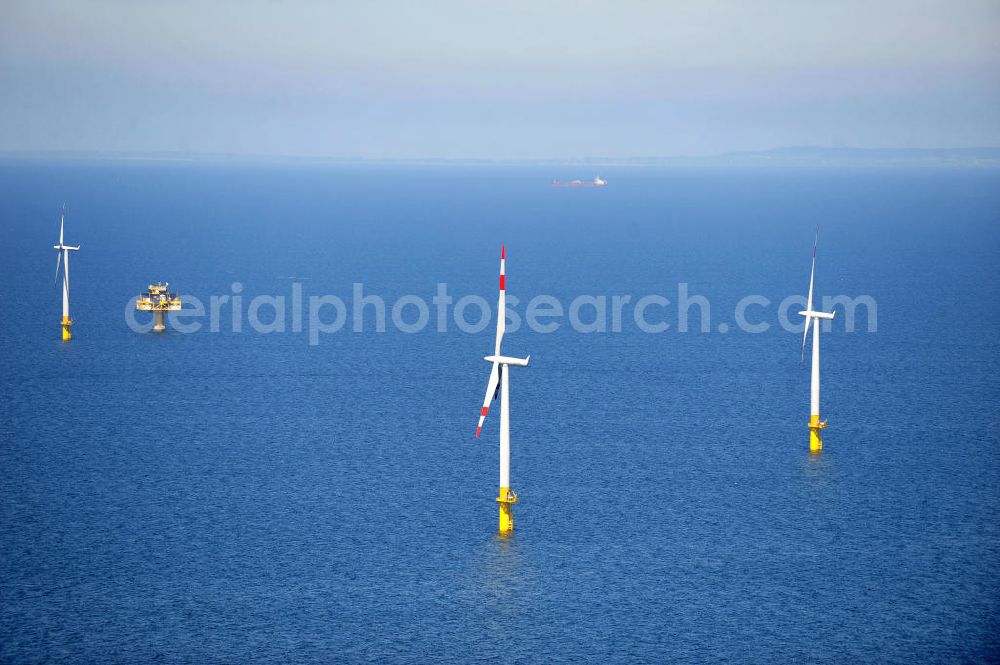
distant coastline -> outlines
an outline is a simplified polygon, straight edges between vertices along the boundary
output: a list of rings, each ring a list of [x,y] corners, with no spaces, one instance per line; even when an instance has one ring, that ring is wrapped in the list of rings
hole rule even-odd
[[[653,156],[503,159],[469,158],[373,158],[351,157],[281,156],[225,153],[194,153],[159,151],[150,153],[79,151],[0,151],[0,160],[8,161],[21,160],[175,162],[361,165],[401,165],[526,166],[571,165],[602,167],[892,167],[912,166],[945,167],[950,166],[973,167],[1000,167],[1000,147],[958,148],[870,148],[795,146],[758,151],[739,151],[707,156]]]

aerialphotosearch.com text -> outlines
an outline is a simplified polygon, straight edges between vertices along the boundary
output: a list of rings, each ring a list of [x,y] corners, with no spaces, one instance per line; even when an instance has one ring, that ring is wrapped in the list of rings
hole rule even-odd
[[[247,330],[262,334],[286,333],[305,334],[310,346],[319,344],[324,336],[344,331],[385,333],[389,325],[403,333],[458,331],[473,334],[483,331],[492,322],[496,304],[479,295],[452,296],[446,283],[438,283],[432,297],[409,294],[388,301],[375,293],[366,293],[363,283],[353,283],[350,296],[305,294],[301,282],[292,283],[289,295],[245,295],[243,283],[234,282],[227,294],[209,296],[207,303],[193,295],[181,295],[183,310],[168,312],[168,327],[175,332],[192,333],[201,331],[241,333]],[[515,332],[524,324],[534,333],[552,333],[567,325],[578,333],[619,333],[632,329],[651,334],[668,332],[728,333],[734,329],[748,333],[762,333],[777,325],[789,332],[801,332],[804,324],[798,312],[805,308],[805,295],[790,295],[776,303],[763,295],[747,295],[738,301],[727,320],[717,319],[708,296],[690,293],[688,282],[679,282],[671,297],[661,294],[582,294],[569,299],[540,294],[523,303],[514,294],[506,294],[507,332]],[[823,322],[825,332],[837,328],[850,333],[863,324],[867,332],[877,332],[877,303],[870,295],[821,297],[823,311],[836,311],[836,320]],[[136,313],[134,297],[125,306],[126,323],[136,332],[146,332],[152,329],[152,316]]]

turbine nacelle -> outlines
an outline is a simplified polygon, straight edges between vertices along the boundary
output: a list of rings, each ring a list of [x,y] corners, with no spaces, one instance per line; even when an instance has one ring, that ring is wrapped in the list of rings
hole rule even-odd
[[[530,355],[526,358],[523,359],[498,355],[484,356],[484,360],[490,363],[494,363],[502,365],[527,366],[530,359]]]
[[[808,310],[804,310],[797,313],[802,316],[807,318],[807,323],[809,318],[825,319],[834,319],[836,313],[828,313],[816,311]]]

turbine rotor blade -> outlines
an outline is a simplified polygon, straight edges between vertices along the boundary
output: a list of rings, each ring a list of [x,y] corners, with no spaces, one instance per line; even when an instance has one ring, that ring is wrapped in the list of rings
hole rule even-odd
[[[815,273],[816,257],[818,242],[819,225],[816,226],[816,235],[812,257],[812,263],[807,303],[807,310],[810,311],[812,310],[814,279]]]
[[[495,397],[499,381],[499,363],[494,362],[491,371],[486,390],[485,398],[479,419],[475,435],[478,439],[480,435],[485,418],[489,410],[490,404]]]
[[[804,351],[809,330],[811,321],[807,315],[805,322],[805,326],[803,336],[801,351],[800,363],[804,366]]]
[[[57,252],[57,264],[53,284],[55,285],[58,281],[58,276],[61,262],[62,254],[61,250]]]
[[[498,398],[500,391],[500,385],[503,379],[504,366],[500,364],[498,375],[498,383],[495,390],[493,394],[493,402]]]
[[[807,311],[812,311],[815,269],[818,241],[819,225],[817,225],[812,258],[812,263],[807,301]],[[801,354],[801,361],[804,366],[804,350],[809,330],[810,319],[807,315],[803,336]]]
[[[502,339],[505,332],[506,324],[505,291],[505,246],[502,244],[500,266],[499,289],[499,293],[497,313],[497,322],[495,346],[495,355],[500,355],[500,351]]]
[[[64,245],[64,228],[65,206],[64,202],[61,213],[60,226],[60,238],[59,243],[61,246]]]

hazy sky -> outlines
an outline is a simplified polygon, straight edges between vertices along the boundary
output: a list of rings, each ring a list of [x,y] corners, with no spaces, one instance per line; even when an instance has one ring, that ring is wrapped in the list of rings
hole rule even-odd
[[[308,0],[0,0],[0,150],[182,151],[349,157],[472,157],[505,158],[700,154],[793,145],[847,145],[865,147],[962,147],[1000,145],[1000,0],[634,1],[534,1],[323,2]]]

